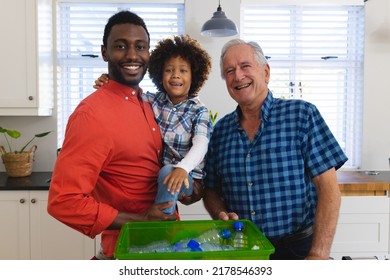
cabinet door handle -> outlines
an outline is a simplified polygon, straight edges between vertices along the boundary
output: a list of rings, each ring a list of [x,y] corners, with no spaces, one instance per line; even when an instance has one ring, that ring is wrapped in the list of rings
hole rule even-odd
[[[26,200],[22,198],[21,200],[20,198],[20,202],[22,205],[25,201]]]
[[[32,204],[36,203],[36,199],[31,199],[31,203],[34,203]]]

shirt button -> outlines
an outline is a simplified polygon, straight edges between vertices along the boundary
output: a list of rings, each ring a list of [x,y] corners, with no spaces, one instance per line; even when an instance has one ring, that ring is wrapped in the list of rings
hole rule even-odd
[[[134,95],[137,93],[134,91],[132,91],[131,94]]]
[[[127,96],[126,95],[125,100],[129,100],[129,97]]]
[[[253,185],[253,182],[249,182],[248,185],[250,187],[254,186]]]
[[[153,127],[152,130],[154,132],[157,130]]]
[[[176,108],[171,109],[175,112],[176,110]]]
[[[251,157],[251,154],[247,154],[246,157],[249,158]]]
[[[251,215],[255,215],[256,213],[257,212],[253,210],[252,212],[251,210]]]

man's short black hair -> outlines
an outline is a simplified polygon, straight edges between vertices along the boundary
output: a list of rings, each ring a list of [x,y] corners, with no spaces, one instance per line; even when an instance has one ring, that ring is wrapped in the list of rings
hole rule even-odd
[[[148,31],[145,23],[143,19],[136,14],[132,12],[128,11],[120,11],[109,18],[104,30],[103,40],[103,44],[106,48],[107,44],[107,40],[113,26],[119,24],[123,24],[128,23],[136,25],[138,25],[144,28],[147,34],[149,43],[150,43],[150,35]]]

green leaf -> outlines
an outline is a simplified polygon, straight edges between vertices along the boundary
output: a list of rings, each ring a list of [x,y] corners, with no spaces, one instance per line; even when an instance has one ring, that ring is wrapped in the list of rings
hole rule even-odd
[[[51,131],[47,131],[49,132],[39,133],[41,134],[36,134],[35,137],[43,137],[51,133]]]
[[[6,133],[11,137],[15,139],[19,138],[21,135],[22,134],[18,131],[14,130],[6,130]]]
[[[12,144],[10,140],[7,136],[7,135],[15,139],[19,138],[21,135],[20,131],[7,129],[0,127],[0,133],[3,133],[8,145],[9,151],[9,152],[13,152]],[[24,152],[24,151],[31,142],[36,138],[40,138],[46,136],[52,132],[53,131],[47,131],[49,132],[45,132],[34,135],[35,136],[26,143],[18,152]]]
[[[16,130],[12,130],[1,127],[0,128],[0,133],[3,133],[9,135],[11,137],[16,139],[20,137],[21,135],[21,133],[20,132]]]
[[[21,148],[20,152],[24,152],[24,151],[31,142],[37,137],[43,137],[49,134],[50,133],[52,132],[50,131],[48,132],[46,132],[34,135],[34,137],[29,141],[28,141],[26,145],[22,147],[22,150]]]
[[[212,125],[214,125],[215,122],[218,116],[218,112],[217,112],[214,114],[211,110],[210,112],[210,116]]]

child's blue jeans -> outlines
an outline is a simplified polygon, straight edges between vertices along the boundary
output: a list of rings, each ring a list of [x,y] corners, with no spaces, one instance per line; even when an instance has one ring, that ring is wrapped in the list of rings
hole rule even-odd
[[[189,195],[191,195],[193,191],[193,181],[192,177],[188,174],[189,187],[187,190],[183,182],[180,191],[172,195],[170,191],[167,190],[167,184],[163,184],[163,182],[166,176],[174,170],[174,166],[172,165],[165,165],[160,171],[158,177],[158,190],[157,195],[155,199],[155,203],[160,203],[172,201],[174,202],[172,206],[163,210],[164,213],[169,214],[173,214],[179,197],[184,194]]]

